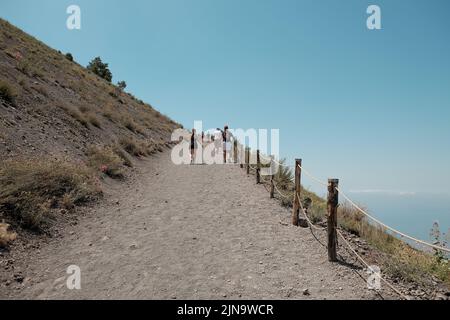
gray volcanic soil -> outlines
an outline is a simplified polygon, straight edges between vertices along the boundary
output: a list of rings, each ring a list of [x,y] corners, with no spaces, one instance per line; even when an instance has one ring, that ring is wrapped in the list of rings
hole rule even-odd
[[[263,186],[255,186],[253,177],[247,177],[243,170],[233,165],[193,165],[175,166],[170,160],[170,153],[166,152],[150,159],[139,161],[136,178],[124,183],[112,182],[105,199],[88,213],[80,218],[77,224],[65,226],[64,237],[50,239],[46,245],[29,254],[21,261],[23,281],[12,283],[0,292],[0,298],[51,299],[245,299],[372,299],[381,297],[368,289],[365,281],[357,273],[367,277],[362,270],[356,270],[347,265],[327,262],[327,250],[314,237],[309,230],[289,225],[290,212],[269,197]],[[66,288],[67,267],[74,264],[81,268],[81,290],[70,290]],[[383,297],[394,297],[388,292],[381,292]],[[326,234],[317,234],[318,238],[324,240]]]

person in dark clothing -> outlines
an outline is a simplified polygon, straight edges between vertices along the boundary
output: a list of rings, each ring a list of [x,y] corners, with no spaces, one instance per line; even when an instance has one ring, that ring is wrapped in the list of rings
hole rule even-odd
[[[196,148],[197,150],[196,141],[196,135],[195,137],[196,130],[194,129],[192,129],[191,141],[190,141],[191,159],[191,165],[194,162],[195,158]]]
[[[225,125],[224,128],[223,132],[222,130],[223,146],[223,152],[224,164],[226,163],[227,157],[227,152],[231,151],[230,144],[230,138],[228,130],[228,125]]]

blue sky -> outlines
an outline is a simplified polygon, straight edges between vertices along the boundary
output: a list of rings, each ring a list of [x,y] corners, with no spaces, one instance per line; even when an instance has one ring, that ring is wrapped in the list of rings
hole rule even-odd
[[[321,178],[340,177],[343,190],[369,190],[393,192],[442,192],[450,195],[450,59],[449,22],[450,2],[446,0],[411,1],[353,0],[340,1],[324,0],[263,0],[160,0],[156,1],[50,0],[39,1],[1,0],[0,16],[62,52],[71,52],[80,64],[86,65],[91,58],[100,56],[109,63],[114,76],[113,82],[126,79],[128,90],[187,127],[192,127],[194,120],[203,120],[206,128],[221,126],[226,123],[235,128],[280,128],[281,154],[291,162],[294,157],[303,157],[304,166]],[[370,3],[380,5],[382,14],[382,30],[371,31],[366,28],[366,9]],[[80,5],[82,13],[82,31],[71,31],[66,28],[66,8],[72,4]],[[325,192],[305,177],[305,184],[320,193]]]

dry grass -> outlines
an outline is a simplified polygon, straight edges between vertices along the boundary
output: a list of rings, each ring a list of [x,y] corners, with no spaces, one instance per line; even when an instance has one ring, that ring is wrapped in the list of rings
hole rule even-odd
[[[84,114],[85,113],[87,113],[91,110],[87,107],[89,106],[84,105],[82,107],[81,105],[78,109],[80,112]]]
[[[68,114],[85,127],[88,128],[89,128],[89,123],[88,119],[86,119],[85,115],[84,115],[80,112],[72,107],[63,107],[63,108]]]
[[[86,167],[61,160],[42,159],[40,160],[10,160],[2,162],[0,166],[0,211],[15,222],[27,228],[39,229],[49,221],[51,210],[62,206],[61,200],[66,208],[69,201],[74,205],[82,204],[99,196],[101,191],[91,173]]]
[[[0,248],[3,248],[8,246],[8,244],[16,239],[17,235],[16,233],[10,232],[8,231],[9,225],[5,223],[0,223]]]
[[[5,81],[0,81],[0,98],[1,98],[8,102],[12,104],[16,103],[15,102],[16,95],[17,95],[15,90],[10,84]]]
[[[44,86],[40,85],[35,85],[37,86],[33,86],[32,89],[33,89],[37,92],[41,94],[43,96],[47,98],[49,97],[49,96],[48,92]]]
[[[102,147],[94,146],[89,148],[87,153],[88,157],[88,162],[89,166],[100,172],[101,172],[112,178],[123,178],[124,174],[122,168],[124,161],[114,152],[112,148],[106,147]]]
[[[98,128],[101,128],[101,124],[98,118],[93,113],[89,113],[87,114],[86,115],[86,119],[89,123]]]
[[[127,154],[122,148],[120,145],[114,145],[112,149],[115,154],[122,159],[124,165],[128,167],[133,167],[133,164],[131,160]]]
[[[385,272],[404,281],[417,283],[423,285],[432,285],[433,279],[437,279],[445,283],[450,287],[450,267],[447,259],[442,259],[439,255],[435,255],[417,250],[406,243],[389,234],[384,228],[370,224],[364,215],[348,204],[344,204],[339,207],[338,212],[338,222],[341,228],[364,239],[383,254],[382,263]]]
[[[138,142],[134,139],[132,138],[124,137],[120,139],[119,143],[124,150],[130,154],[137,157],[146,155],[148,151],[144,148],[142,144]]]
[[[433,286],[433,281],[441,281],[450,287],[450,265],[448,260],[442,257],[442,253],[437,252],[435,255],[415,249],[401,240],[391,235],[384,229],[373,225],[368,222],[366,217],[352,206],[348,204],[341,204],[338,209],[338,221],[339,227],[365,240],[380,253],[378,263],[382,266],[383,272],[406,282],[412,282],[423,285]],[[327,201],[302,187],[301,194],[302,204],[307,210],[310,220],[314,223],[326,222]],[[279,197],[281,204],[286,207],[292,207],[294,192],[294,186],[291,181],[292,173],[287,169],[278,172],[275,178],[277,185],[288,198]]]
[[[103,116],[112,122],[115,122],[117,119],[117,113],[114,109],[114,108],[111,104],[107,104],[103,109],[102,112]]]
[[[38,77],[42,78],[45,71],[42,68],[39,61],[33,61],[29,59],[24,58],[18,62],[17,69],[26,75],[34,78]]]
[[[127,116],[122,118],[122,123],[124,126],[126,128],[134,133],[144,134],[144,129],[138,124],[130,117]]]

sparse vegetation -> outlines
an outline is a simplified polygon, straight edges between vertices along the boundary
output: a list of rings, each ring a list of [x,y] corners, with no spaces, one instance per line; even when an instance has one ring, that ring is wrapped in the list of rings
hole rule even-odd
[[[122,148],[127,152],[132,155],[137,157],[141,156],[146,155],[146,150],[135,140],[131,138],[126,137],[122,137],[119,142]]]
[[[133,132],[136,133],[144,134],[144,129],[138,124],[130,117],[127,116],[122,119],[124,127]]]
[[[69,201],[74,205],[78,205],[94,199],[100,195],[101,191],[89,170],[83,165],[70,163],[62,160],[43,159],[41,160],[9,160],[1,162],[0,167],[0,211],[14,222],[30,229],[40,229],[50,221],[52,209],[61,208],[63,199],[65,208]]]
[[[125,165],[128,167],[133,167],[133,164],[131,160],[127,154],[122,148],[120,145],[114,145],[112,149],[116,155],[120,157],[122,160],[124,165]]]
[[[91,71],[95,74],[109,82],[113,81],[112,80],[112,74],[108,67],[108,63],[103,63],[100,57],[96,57],[91,61],[87,67],[87,69]]]
[[[127,86],[126,82],[124,81],[119,81],[117,84],[118,88],[122,91],[125,90],[125,89]]]
[[[111,105],[110,106],[109,104],[105,106],[102,111],[103,116],[112,122],[114,122],[116,119],[115,113],[116,115],[116,113]]]
[[[3,248],[7,246],[8,244],[16,239],[17,235],[16,233],[8,231],[9,225],[3,222],[4,223],[0,223],[0,248]]]
[[[415,249],[408,244],[386,232],[383,228],[374,225],[368,222],[366,217],[351,205],[347,204],[341,204],[338,209],[338,223],[340,228],[356,236],[366,240],[368,244],[379,251],[380,255],[377,262],[381,266],[385,273],[395,278],[400,279],[405,282],[411,282],[422,285],[433,285],[433,281],[440,280],[450,288],[450,266],[448,258],[443,253],[436,249],[433,254]],[[309,219],[314,223],[322,223],[326,221],[326,200],[322,198],[302,187],[301,194],[302,205],[307,210]],[[288,168],[280,169],[275,177],[276,183],[287,198],[279,197],[281,204],[287,207],[292,207],[292,202],[294,194],[294,185],[291,180],[293,176],[291,171]],[[440,238],[441,235],[436,225],[434,225],[431,234],[433,242],[445,247],[448,243]]]
[[[49,96],[48,92],[45,88],[45,87],[41,85],[37,85],[37,86],[32,87],[33,89],[45,97],[48,97]]]
[[[444,259],[442,255],[438,254],[434,256],[428,253],[420,251],[412,247],[408,244],[398,239],[386,232],[382,227],[370,224],[364,215],[348,204],[344,204],[339,207],[338,212],[338,222],[341,228],[366,240],[370,244],[379,250],[383,253],[382,261],[385,272],[406,282],[414,282],[423,285],[430,285],[434,277],[442,281],[450,287],[450,270],[448,260]]]
[[[44,73],[40,64],[39,61],[30,61],[32,60],[26,58],[22,58],[18,63],[17,67],[19,71],[23,72],[22,73],[31,77],[40,77],[42,78]]]
[[[4,81],[0,81],[0,98],[12,104],[16,103],[15,102],[16,93],[12,86],[8,83]]]
[[[155,120],[154,112],[122,91],[126,86],[126,82],[119,82],[117,86],[110,83],[113,77],[107,63],[103,63],[100,58],[91,60],[88,70],[75,63],[70,53],[65,54],[54,50],[0,18],[0,71],[4,76],[0,81],[0,103],[20,102],[20,109],[14,110],[0,107],[0,122],[0,140],[3,152],[0,156],[1,178],[0,189],[0,223],[3,217],[11,225],[14,231],[19,224],[28,228],[41,229],[61,212],[72,209],[81,201],[77,195],[84,193],[81,189],[93,187],[94,196],[99,180],[92,167],[114,177],[119,177],[126,166],[133,167],[132,156],[144,156],[152,152],[157,147],[142,140],[141,134],[150,133],[162,142],[169,136],[172,128],[166,119]],[[62,161],[50,161],[47,165],[40,160],[7,160],[10,156],[37,157],[47,153],[58,154],[62,152],[72,159],[83,159],[87,163],[67,164]],[[98,145],[99,152],[86,154],[86,143]],[[153,120],[150,128],[144,127],[143,116]],[[118,141],[125,136],[129,136],[120,143],[110,146],[113,141]],[[26,132],[14,130],[14,123]],[[70,176],[76,185],[69,185]],[[92,165],[96,160],[103,164]],[[60,192],[58,185],[65,190]],[[103,116],[111,121],[104,120]]]
[[[89,106],[83,105],[79,107],[78,110],[82,113],[86,113],[90,111],[91,110],[87,107]]]
[[[77,110],[71,107],[63,107],[69,115],[70,115],[77,121],[84,126],[84,127],[89,128],[89,123],[85,116]]]
[[[123,178],[123,172],[122,167],[124,163],[123,161],[112,148],[106,147],[101,147],[95,146],[89,148],[88,153],[88,164],[93,168],[98,171],[103,173],[112,178]]]
[[[101,128],[101,124],[97,117],[92,113],[88,113],[86,116],[87,121],[94,126],[98,128]]]
[[[284,167],[285,162],[284,158],[283,160],[280,160],[281,167],[280,165],[278,168],[278,170],[274,177],[275,181],[279,187],[283,190],[288,190],[289,186],[292,184],[291,179],[293,178],[293,174],[291,169],[285,166]]]

